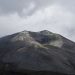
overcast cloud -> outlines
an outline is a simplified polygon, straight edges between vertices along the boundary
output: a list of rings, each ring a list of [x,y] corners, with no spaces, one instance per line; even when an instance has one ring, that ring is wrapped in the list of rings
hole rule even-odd
[[[75,0],[0,0],[0,37],[10,34],[25,30],[34,31],[40,31],[45,29],[46,30],[52,31],[53,32],[58,33],[74,41],[75,41],[75,20],[74,22],[75,18]]]

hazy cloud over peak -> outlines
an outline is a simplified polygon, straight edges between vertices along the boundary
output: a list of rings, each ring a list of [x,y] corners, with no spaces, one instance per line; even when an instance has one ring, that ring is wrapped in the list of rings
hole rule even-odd
[[[51,31],[54,32],[61,34],[69,38],[70,39],[75,41],[74,37],[75,38],[74,32],[75,34],[75,20],[74,22],[75,18],[75,0],[0,0],[0,36],[3,36],[9,34],[14,33],[18,31],[26,30],[37,31],[46,29]]]

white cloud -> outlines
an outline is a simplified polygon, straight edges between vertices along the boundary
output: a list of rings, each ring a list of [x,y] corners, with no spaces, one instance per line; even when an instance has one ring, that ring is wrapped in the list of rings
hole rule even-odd
[[[53,4],[51,5],[41,9],[39,9],[32,15],[26,17],[24,16],[25,17],[20,17],[17,12],[10,15],[4,16],[0,16],[0,34],[1,36],[13,33],[24,30],[36,31],[45,30],[43,29],[47,30],[46,29],[53,32],[61,34],[69,38],[70,39],[75,41],[74,30],[74,26],[75,28],[74,24],[75,24],[74,20],[75,18],[75,14],[72,14],[74,13],[68,11],[64,8],[62,6],[55,4]],[[35,5],[32,5],[32,3],[30,8],[29,6],[28,13],[29,11],[34,9]],[[25,11],[27,10],[24,10],[23,14],[27,14]],[[72,36],[73,38],[70,37]]]

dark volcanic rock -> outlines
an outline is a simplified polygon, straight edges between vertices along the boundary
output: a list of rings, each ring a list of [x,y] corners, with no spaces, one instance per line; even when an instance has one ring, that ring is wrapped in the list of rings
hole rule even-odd
[[[18,72],[24,70],[22,71],[26,70],[41,71],[48,71],[56,73],[57,72],[67,74],[75,74],[75,43],[69,40],[58,34],[53,33],[46,30],[38,32],[23,31],[12,35],[11,35],[1,38],[0,39],[0,71],[5,70],[5,71],[9,71]]]

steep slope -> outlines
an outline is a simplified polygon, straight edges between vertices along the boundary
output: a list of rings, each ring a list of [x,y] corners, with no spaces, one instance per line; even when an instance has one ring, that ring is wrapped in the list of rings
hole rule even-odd
[[[69,74],[75,74],[75,43],[69,40],[58,34],[53,33],[46,30],[38,32],[23,31],[12,35],[6,36],[2,38],[0,38],[0,64],[1,62],[0,67],[1,65],[0,69],[4,68],[2,67],[4,66],[8,71],[8,69],[15,70],[26,70],[43,71],[49,71],[62,73]]]

